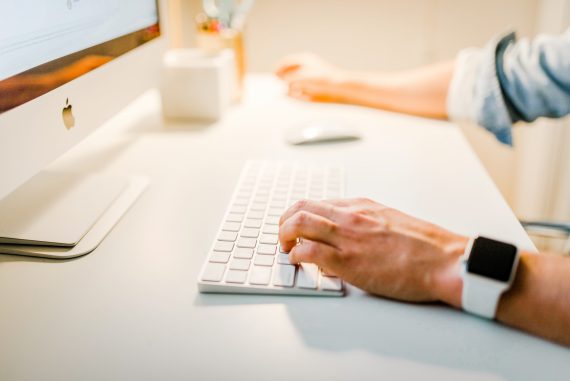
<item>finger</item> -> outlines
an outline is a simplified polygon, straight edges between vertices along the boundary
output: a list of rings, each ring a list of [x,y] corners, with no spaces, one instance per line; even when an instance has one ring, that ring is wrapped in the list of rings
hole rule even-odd
[[[312,101],[319,102],[340,102],[344,101],[334,94],[334,91],[330,89],[328,84],[320,79],[311,78],[303,79],[303,74],[300,72],[289,75],[286,80],[289,82],[291,91],[293,91],[297,94],[299,93],[303,94],[303,97],[308,98]]]
[[[352,199],[327,199],[322,201],[325,203],[328,203],[337,207],[348,207],[354,205],[354,200]]]
[[[279,61],[274,72],[279,76],[285,75],[290,72],[295,71],[308,63],[312,58],[314,61],[314,55],[310,53],[305,53],[301,52],[286,56]]]
[[[323,202],[331,204],[339,208],[367,205],[374,204],[382,207],[386,207],[385,205],[378,203],[366,198],[353,198],[351,199],[331,199],[323,200]]]
[[[335,219],[336,209],[334,205],[327,203],[319,201],[305,200],[300,200],[283,213],[280,219],[280,225],[296,213],[300,211],[306,211],[326,218],[332,221],[336,220]]]
[[[284,58],[280,61],[274,71],[276,75],[282,79],[288,75],[300,69],[304,66],[305,60],[302,55],[292,55]]]
[[[328,269],[329,268],[334,267],[334,262],[336,257],[337,249],[331,246],[322,243],[309,240],[303,240],[301,243],[292,248],[289,254],[289,260],[291,264],[306,263],[313,263],[322,268]]]
[[[332,221],[324,217],[305,211],[299,211],[285,221],[279,228],[279,239],[283,249],[287,251],[291,250],[295,245],[298,238],[302,238],[335,246],[337,225]]]
[[[303,92],[299,90],[294,89],[290,87],[289,86],[288,95],[289,96],[293,98],[305,101],[311,101],[312,99]]]
[[[310,102],[313,101],[313,97],[309,94],[305,93],[302,89],[297,86],[289,86],[288,93],[289,96],[296,99]]]
[[[289,74],[297,70],[301,67],[301,64],[297,63],[284,63],[277,67],[274,72],[279,78],[284,79]]]

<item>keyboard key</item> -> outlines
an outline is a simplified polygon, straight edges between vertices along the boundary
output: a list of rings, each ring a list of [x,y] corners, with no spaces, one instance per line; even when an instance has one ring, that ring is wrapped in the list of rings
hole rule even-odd
[[[249,269],[250,263],[251,261],[247,259],[238,259],[234,258],[230,263],[229,268],[233,270],[237,270],[246,271]]]
[[[281,246],[280,244],[279,247],[279,252],[282,253],[288,254],[288,252],[284,251],[282,247]]]
[[[275,200],[270,203],[270,208],[285,208],[286,204],[284,200]]]
[[[225,265],[217,263],[208,263],[206,266],[202,275],[202,280],[204,281],[208,281],[217,282],[221,281],[225,270]]]
[[[286,201],[287,197],[287,191],[284,191],[280,192],[277,190],[273,196],[273,200],[278,201]]]
[[[272,266],[274,261],[274,257],[273,256],[265,255],[256,255],[254,259],[254,264],[260,266]]]
[[[229,213],[226,219],[226,221],[231,222],[242,222],[243,218],[243,215],[241,214]]]
[[[284,213],[284,209],[282,208],[277,209],[273,208],[272,208],[268,210],[268,216],[274,216],[279,217]]]
[[[247,218],[250,219],[263,219],[264,215],[264,212],[260,211],[250,211],[248,214]],[[240,220],[239,222],[241,222]]]
[[[265,224],[268,225],[279,225],[280,217],[276,216],[268,216],[265,220]]]
[[[262,230],[263,233],[270,234],[278,234],[279,230],[279,227],[276,225],[265,225]]]
[[[279,253],[277,257],[277,263],[282,264],[290,264],[289,255],[287,254]]]
[[[266,208],[266,204],[264,203],[253,203],[250,209],[253,211],[264,211]]]
[[[253,238],[257,238],[259,235],[259,229],[248,228],[244,228],[240,234],[240,237]]]
[[[276,245],[278,242],[278,236],[274,234],[263,234],[260,239],[260,243],[265,244],[271,244]]]
[[[253,201],[253,203],[263,204],[265,205],[268,201],[268,197],[266,196],[256,196]]]
[[[237,248],[234,250],[233,257],[236,258],[247,259],[251,259],[253,256],[253,249],[251,248]]]
[[[236,222],[227,222],[223,224],[222,229],[222,230],[227,231],[233,232],[237,232],[240,230],[241,226],[241,224]]]
[[[318,274],[318,270],[317,266],[313,264],[302,263],[299,265],[299,269],[297,279],[297,287],[301,288],[312,289],[317,289]]]
[[[250,228],[257,228],[257,229],[261,228],[262,222],[260,219],[247,219],[244,224],[245,227]]]
[[[231,254],[228,252],[212,252],[209,257],[209,262],[220,263],[227,263]]]
[[[321,289],[325,290],[334,291],[338,291],[342,290],[342,283],[340,279],[336,277],[322,276],[321,279]]]
[[[215,245],[213,250],[215,251],[222,252],[231,252],[234,246],[234,243],[232,242],[221,241],[217,241]]]
[[[249,197],[237,197],[234,201],[234,205],[238,205],[247,206],[249,203]]]
[[[290,265],[275,265],[273,273],[273,285],[277,286],[292,287],[294,283],[295,271],[295,267]]]
[[[271,274],[271,267],[259,266],[253,266],[253,267],[250,273],[249,283],[255,285],[268,285],[270,280]]]
[[[237,197],[249,198],[252,193],[254,190],[254,183],[249,183],[245,184],[241,184],[243,185],[239,188],[237,195]]]
[[[223,241],[234,242],[237,238],[237,233],[233,232],[225,231],[223,231],[219,234],[218,239],[219,241]]]
[[[228,270],[225,280],[228,283],[234,283],[241,284],[245,283],[247,276],[248,273],[245,271],[232,270]]]
[[[240,238],[237,242],[237,247],[244,248],[255,248],[257,241],[256,239],[250,238]]]
[[[275,255],[276,251],[276,245],[260,244],[257,249],[257,253],[259,254],[268,255]]]
[[[235,205],[231,207],[230,212],[231,213],[238,214],[242,214],[246,212],[247,208],[245,205]]]

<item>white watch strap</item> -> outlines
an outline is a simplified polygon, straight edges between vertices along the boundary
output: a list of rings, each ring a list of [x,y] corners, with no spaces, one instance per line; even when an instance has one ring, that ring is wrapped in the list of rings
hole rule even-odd
[[[464,271],[463,279],[462,300],[462,308],[468,312],[490,319],[494,319],[496,314],[497,307],[502,293],[506,290],[507,286],[506,284],[477,275],[468,273]]]

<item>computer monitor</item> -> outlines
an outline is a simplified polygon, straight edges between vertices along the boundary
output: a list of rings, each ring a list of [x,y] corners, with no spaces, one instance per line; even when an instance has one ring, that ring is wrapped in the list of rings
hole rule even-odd
[[[118,180],[103,176],[53,175],[43,169],[87,136],[144,91],[158,85],[161,59],[166,43],[159,16],[165,13],[160,0],[26,0],[22,1],[4,1],[0,3],[0,216],[0,253],[4,253],[56,258],[69,258],[85,254],[93,250],[147,185],[140,179]]]
[[[155,0],[27,0],[23,1],[4,1],[0,3],[0,200],[9,194],[88,135],[143,91],[157,84],[160,60],[166,42],[159,21],[159,2]]]

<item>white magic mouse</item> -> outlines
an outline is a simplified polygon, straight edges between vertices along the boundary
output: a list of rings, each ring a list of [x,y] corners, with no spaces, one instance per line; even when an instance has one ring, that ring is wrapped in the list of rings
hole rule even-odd
[[[354,128],[345,122],[338,120],[314,120],[288,129],[285,133],[285,139],[289,144],[296,145],[330,142],[351,141],[361,139],[360,133]]]

